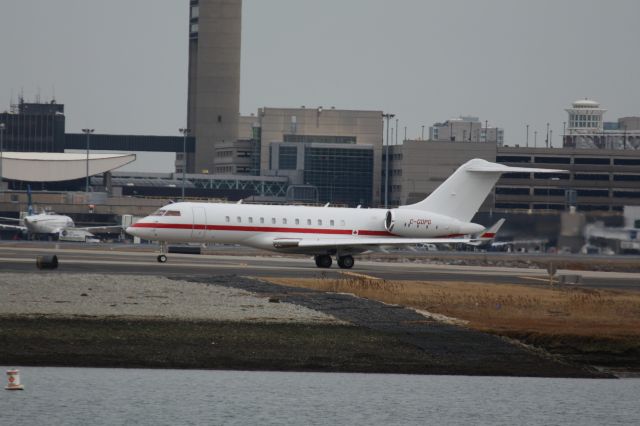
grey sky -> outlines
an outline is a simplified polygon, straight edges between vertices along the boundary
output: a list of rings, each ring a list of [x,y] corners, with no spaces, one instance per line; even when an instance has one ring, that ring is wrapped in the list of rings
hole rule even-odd
[[[505,129],[505,144],[524,143],[525,123],[531,124],[531,142],[534,128],[544,134],[547,121],[553,125],[555,146],[559,146],[566,106],[578,98],[589,97],[600,101],[611,121],[621,116],[640,115],[639,0],[596,1],[592,0],[432,0],[244,0],[241,112],[248,115],[259,107],[333,106],[351,109],[379,109],[398,114],[401,130],[407,125],[409,138],[418,135],[421,127],[459,115],[475,115]],[[66,104],[68,132],[90,126],[100,133],[177,134],[186,117],[188,1],[130,0],[4,0],[0,7],[0,109],[8,108],[11,91],[15,101],[22,87],[26,98],[33,101],[39,88],[42,101],[50,99],[54,85],[57,100]]]

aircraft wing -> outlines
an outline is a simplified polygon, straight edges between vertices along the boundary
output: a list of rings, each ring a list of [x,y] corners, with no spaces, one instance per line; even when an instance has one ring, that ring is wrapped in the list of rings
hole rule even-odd
[[[24,226],[16,225],[0,224],[0,229],[15,230],[19,230],[25,232],[27,231],[27,228]]]
[[[110,226],[105,226],[83,227],[76,227],[71,229],[85,231],[93,234],[116,233],[120,233],[123,229],[123,227],[118,225],[114,225]]]
[[[22,219],[17,218],[5,217],[0,217],[0,220],[9,221],[18,222]]]
[[[476,241],[472,239],[456,238],[360,238],[344,238],[322,239],[291,239],[283,238],[274,240],[273,244],[275,248],[318,248],[341,247],[357,248],[360,247],[365,248],[385,246],[397,246],[421,244],[455,244],[464,243],[469,244]]]

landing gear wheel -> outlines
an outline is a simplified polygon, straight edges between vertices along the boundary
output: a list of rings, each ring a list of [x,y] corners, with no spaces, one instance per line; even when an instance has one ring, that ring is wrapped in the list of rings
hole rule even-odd
[[[322,268],[330,268],[332,264],[332,260],[331,256],[327,255],[317,255],[319,256],[315,256],[315,260],[317,267]]]
[[[167,262],[167,256],[163,254],[159,254],[161,255],[158,255],[157,260],[159,263],[163,263]]]
[[[338,264],[340,268],[345,269],[350,269],[353,267],[355,262],[354,259],[351,255],[346,255],[348,256],[343,256],[338,258]]]

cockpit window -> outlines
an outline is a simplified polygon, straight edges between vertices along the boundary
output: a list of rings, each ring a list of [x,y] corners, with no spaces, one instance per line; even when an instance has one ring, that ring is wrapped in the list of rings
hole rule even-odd
[[[159,209],[152,213],[150,216],[164,216],[166,212],[167,211],[163,209]]]
[[[181,216],[181,211],[171,210],[166,211],[166,212],[164,216]]]

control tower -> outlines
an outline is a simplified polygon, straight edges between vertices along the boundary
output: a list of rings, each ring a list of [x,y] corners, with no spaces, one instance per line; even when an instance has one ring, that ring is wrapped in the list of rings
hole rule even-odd
[[[194,157],[187,160],[187,171],[194,173],[212,174],[224,172],[224,170],[216,170],[216,146],[225,143],[234,143],[238,137],[240,82],[241,36],[242,0],[190,0],[188,95],[188,127],[196,141]]]

